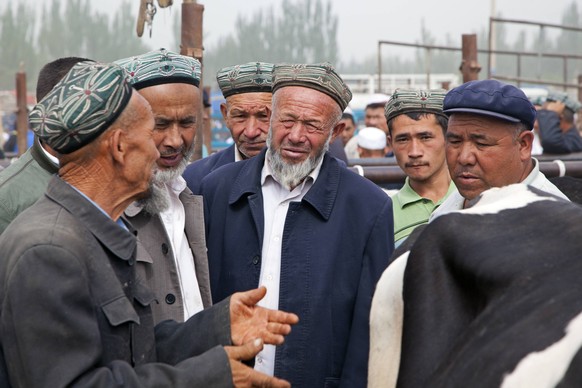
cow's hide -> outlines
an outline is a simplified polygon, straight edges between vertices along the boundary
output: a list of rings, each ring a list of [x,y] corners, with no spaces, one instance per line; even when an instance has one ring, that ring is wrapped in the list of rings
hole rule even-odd
[[[582,226],[582,208],[524,185],[514,185],[485,192],[475,207],[438,217],[418,234],[410,249],[391,264],[377,286],[371,313],[371,337],[369,375],[369,387],[552,387],[580,386],[582,370]]]

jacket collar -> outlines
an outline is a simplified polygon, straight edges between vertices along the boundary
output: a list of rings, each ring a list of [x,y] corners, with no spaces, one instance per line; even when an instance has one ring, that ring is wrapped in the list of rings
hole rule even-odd
[[[44,150],[43,150],[38,137],[35,135],[33,144],[31,148],[31,152],[32,156],[37,163],[45,170],[51,174],[55,174],[59,171],[59,166],[49,159],[46,155]]]
[[[319,213],[321,217],[327,221],[330,216],[337,196],[340,179],[341,167],[337,160],[331,157],[326,151],[319,175],[311,188],[303,198],[302,202],[308,203],[311,207]],[[261,171],[265,162],[266,148],[260,154],[253,158],[239,162],[243,166],[233,184],[229,197],[229,205],[233,205],[244,197],[259,193],[261,193]]]
[[[56,175],[50,179],[47,189],[46,196],[61,206],[76,218],[106,247],[115,255],[124,260],[131,260],[136,247],[135,230],[127,223],[128,230],[124,229],[72,187]]]

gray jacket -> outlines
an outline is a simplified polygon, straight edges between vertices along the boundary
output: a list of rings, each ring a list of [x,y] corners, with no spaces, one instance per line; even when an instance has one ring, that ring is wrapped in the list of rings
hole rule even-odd
[[[156,301],[152,305],[155,324],[169,318],[181,323],[184,319],[184,309],[183,298],[180,290],[179,275],[175,265],[173,248],[160,216],[147,213],[139,204],[133,203],[125,210],[125,215],[137,232],[138,243],[136,255],[138,274],[154,293]],[[185,233],[194,258],[197,279],[202,298],[204,308],[211,306],[211,298],[204,224],[204,218],[202,197],[194,194],[187,188],[178,196],[184,207],[186,216],[185,221]]]
[[[232,377],[226,353],[220,345],[230,345],[230,316],[228,303],[220,303],[196,315],[183,324],[166,321],[154,327],[150,305],[154,296],[135,274],[136,239],[132,230],[126,230],[112,220],[67,183],[56,176],[50,180],[46,195],[19,216],[0,237],[0,251],[4,253],[0,266],[0,340],[10,381],[13,387],[153,387],[232,387]]]

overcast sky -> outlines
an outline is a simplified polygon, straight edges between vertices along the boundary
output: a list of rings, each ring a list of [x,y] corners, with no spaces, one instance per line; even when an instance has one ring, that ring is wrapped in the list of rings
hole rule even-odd
[[[447,34],[457,46],[461,47],[461,34],[477,33],[483,29],[487,30],[492,7],[491,2],[495,2],[496,14],[506,19],[514,19],[559,24],[566,6],[571,4],[572,0],[405,0],[399,1],[387,0],[332,0],[333,9],[339,19],[339,37],[340,60],[345,61],[376,55],[378,40],[387,40],[417,44],[420,40],[422,22],[437,40],[436,44],[445,44]],[[204,17],[205,49],[211,50],[218,39],[232,32],[237,15],[251,15],[263,7],[273,7],[278,10],[283,0],[199,0],[205,7]],[[181,7],[182,0],[174,0],[174,7],[159,9],[154,21],[153,35],[150,39],[146,33],[143,38],[152,48],[165,47],[178,51],[178,46],[173,43],[171,30],[175,12]],[[115,12],[119,7],[122,0],[96,0],[91,3],[101,11]],[[414,51],[411,47],[398,51],[404,55],[412,55]],[[136,16],[140,0],[131,0],[134,5],[134,13]],[[17,0],[35,4],[42,4],[41,0]],[[533,33],[537,32],[537,28],[520,26]],[[582,11],[582,0],[577,0],[579,11]],[[556,29],[549,29],[548,34],[556,33]],[[7,3],[2,2],[0,9]],[[395,50],[393,45],[389,50]]]
[[[387,40],[411,43],[420,41],[422,23],[437,38],[437,44],[445,44],[447,34],[460,48],[461,44],[461,34],[470,33],[477,33],[483,29],[487,30],[492,7],[490,0],[404,0],[400,1],[380,0],[332,0],[333,8],[339,19],[339,29],[340,57],[343,61],[377,54],[377,40]],[[237,15],[251,15],[262,7],[271,7],[280,8],[281,0],[199,0],[205,7],[204,20],[205,46],[207,50],[212,48],[218,38],[232,32]],[[561,22],[563,11],[573,0],[495,0],[496,14],[506,19],[515,19],[557,24]],[[153,37],[150,42],[155,46],[167,46],[171,43],[169,31],[175,10],[159,9],[154,21]],[[99,0],[101,9],[113,9],[120,0]],[[518,28],[525,28],[533,33],[538,29],[533,27],[522,26]],[[582,11],[582,0],[577,0],[579,11]],[[174,0],[176,6],[181,6],[181,0]],[[414,49],[404,49],[412,54]],[[137,6],[139,0],[134,0]],[[557,31],[550,29],[549,33]]]

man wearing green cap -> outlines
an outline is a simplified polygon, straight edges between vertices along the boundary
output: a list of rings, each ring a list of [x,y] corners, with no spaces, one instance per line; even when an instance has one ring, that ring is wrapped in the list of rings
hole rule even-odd
[[[272,72],[273,64],[262,62],[249,62],[249,63],[225,67],[218,71],[216,78],[222,93],[226,100],[220,107],[222,115],[234,141],[233,145],[206,158],[196,161],[186,168],[184,175],[189,188],[195,193],[199,193],[201,180],[211,172],[224,165],[254,157],[265,147],[271,113],[272,85]]]
[[[154,166],[160,155],[152,138],[154,121],[149,104],[125,80],[124,71],[116,65],[81,62],[72,68],[50,93],[35,106],[30,115],[31,127],[37,136],[60,154],[59,175],[51,178],[44,196],[15,219],[0,238],[0,250],[5,253],[0,265],[0,305],[1,356],[11,385],[15,387],[112,386],[137,387],[230,387],[239,381],[270,386],[289,386],[284,382],[271,379],[241,364],[239,360],[253,357],[265,343],[280,343],[296,318],[291,314],[263,309],[254,305],[265,294],[263,288],[232,296],[227,302],[204,311],[182,324],[168,320],[154,327],[150,305],[155,299],[135,270],[136,240],[132,226],[120,218],[125,208],[136,199],[147,197]]]
[[[294,311],[302,319],[281,348],[266,347],[255,359],[255,369],[288,380],[295,387],[366,387],[369,340],[368,316],[374,286],[387,264],[393,249],[393,221],[391,200],[373,183],[345,168],[343,164],[326,152],[330,139],[342,132],[341,116],[351,98],[351,92],[329,63],[315,64],[276,64],[273,71],[273,109],[267,145],[268,149],[251,159],[227,165],[202,180],[202,191],[204,199],[211,287],[214,303],[235,291],[266,285],[268,292],[261,305]]]
[[[448,170],[445,155],[445,137],[448,119],[442,112],[443,101],[446,90],[397,89],[386,105],[385,112],[389,133],[389,138],[397,163],[407,176],[403,187],[392,197],[394,216],[394,239],[397,246],[401,244],[416,227],[427,223],[432,212],[453,192],[455,187]]]
[[[157,301],[152,307],[155,323],[170,319],[181,322],[211,305],[211,300],[204,228],[202,197],[191,193],[181,175],[189,162],[194,150],[194,136],[202,124],[201,115],[201,92],[199,86],[201,71],[200,62],[194,58],[183,56],[165,49],[159,49],[140,55],[116,61],[126,72],[128,81],[149,103],[153,111],[155,123],[153,138],[160,155],[156,165],[156,172],[151,189],[152,194],[149,198],[132,203],[125,211],[125,215],[138,232],[138,272],[154,293]]]
[[[17,160],[0,173],[0,234],[4,231],[10,222],[19,214],[38,200],[43,194],[52,175],[58,171],[58,161],[56,153],[47,145],[39,141],[38,137],[35,137],[33,145]],[[36,100],[41,100],[70,69],[77,63],[81,61],[88,61],[88,59],[79,57],[63,57],[45,64],[39,73],[36,90]]]

